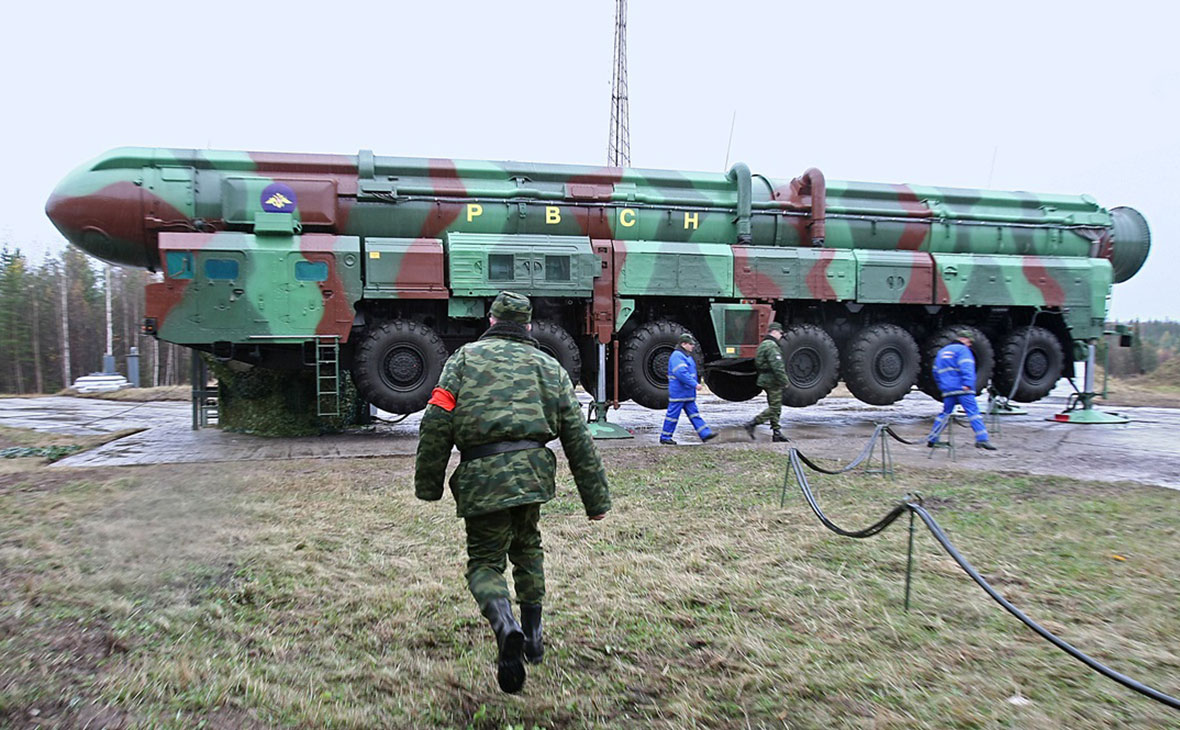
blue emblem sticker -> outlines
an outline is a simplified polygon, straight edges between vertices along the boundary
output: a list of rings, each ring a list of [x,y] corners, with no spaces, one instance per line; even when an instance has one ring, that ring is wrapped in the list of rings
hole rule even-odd
[[[283,183],[276,183],[269,184],[262,192],[260,198],[263,211],[277,213],[291,213],[295,211],[297,202],[296,194],[291,187]]]

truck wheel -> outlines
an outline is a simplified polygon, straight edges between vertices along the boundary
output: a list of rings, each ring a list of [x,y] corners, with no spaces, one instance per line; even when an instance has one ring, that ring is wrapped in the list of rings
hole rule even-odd
[[[441,340],[431,328],[419,323],[403,320],[393,320],[370,327],[357,346],[351,375],[358,391],[365,400],[390,413],[412,413],[424,409],[433,389],[437,384],[448,353]]]
[[[667,369],[670,356],[675,349],[682,333],[692,333],[680,324],[665,320],[641,324],[628,339],[621,349],[620,370],[620,381],[622,388],[638,404],[651,409],[665,409],[668,403],[668,386]],[[701,362],[697,358],[698,374],[701,370]]]
[[[903,398],[910,390],[917,379],[920,360],[919,350],[912,336],[902,327],[891,324],[878,324],[864,328],[849,341],[842,363],[844,381],[852,394],[863,402],[875,405],[889,405]]]
[[[572,383],[578,383],[581,375],[581,357],[577,344],[567,331],[558,324],[546,321],[535,321],[532,325],[531,335],[537,342],[541,351],[557,360],[570,376]]]
[[[756,384],[756,373],[737,373],[723,372],[717,369],[706,372],[705,381],[712,393],[725,400],[735,402],[747,401],[757,396],[762,391]]]
[[[926,340],[924,344],[918,378],[918,387],[925,393],[937,400],[942,401],[941,391],[934,380],[932,369],[935,358],[939,350],[956,340],[958,332],[969,329],[973,334],[972,350],[976,363],[976,376],[975,391],[977,395],[983,391],[992,376],[996,361],[993,346],[985,334],[977,328],[963,325],[944,327]]]
[[[815,325],[801,324],[788,327],[779,341],[790,383],[784,390],[783,404],[792,407],[803,407],[812,405],[827,395],[836,385],[839,375],[839,355],[834,341],[823,329]]]
[[[1012,399],[1019,402],[1033,402],[1042,398],[1050,392],[1061,376],[1064,358],[1061,346],[1056,336],[1044,328],[1032,326],[1018,328],[1009,333],[1002,342],[996,364],[995,385],[1000,395],[1005,396],[1012,394]],[[1014,394],[1013,387],[1017,379],[1017,373],[1021,374]],[[1021,369],[1021,357],[1024,353],[1023,371]]]

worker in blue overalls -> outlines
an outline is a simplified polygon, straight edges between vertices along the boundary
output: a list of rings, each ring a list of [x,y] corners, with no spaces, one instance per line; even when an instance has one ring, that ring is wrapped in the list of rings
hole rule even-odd
[[[696,363],[692,353],[696,346],[696,341],[690,333],[683,333],[679,339],[678,345],[671,355],[668,362],[668,385],[669,401],[665,420],[659,441],[660,444],[675,445],[673,438],[681,410],[687,414],[698,436],[705,442],[717,436],[709,428],[699,413],[696,403],[696,393],[703,388],[698,379]]]
[[[980,449],[997,450],[990,442],[984,420],[976,401],[976,366],[974,356],[970,347],[974,335],[971,330],[960,330],[956,340],[940,349],[936,356],[932,367],[934,380],[941,392],[944,406],[941,414],[936,417],[933,428],[927,439],[927,445],[932,448],[937,444],[939,435],[949,422],[955,405],[961,405],[968,416],[976,439],[975,446]]]

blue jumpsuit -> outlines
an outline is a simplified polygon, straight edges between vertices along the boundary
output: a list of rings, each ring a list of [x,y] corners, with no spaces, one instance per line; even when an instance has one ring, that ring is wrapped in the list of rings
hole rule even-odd
[[[668,362],[669,400],[666,416],[660,438],[661,442],[672,440],[682,409],[686,413],[699,437],[703,440],[711,436],[712,432],[700,415],[695,402],[698,380],[695,359],[684,348],[677,347],[670,357]]]
[[[936,356],[932,367],[934,379],[942,394],[944,406],[942,412],[935,420],[933,428],[926,441],[935,443],[942,431],[949,421],[955,405],[961,405],[968,416],[977,442],[987,442],[989,438],[983,417],[979,410],[975,396],[976,367],[974,357],[970,348],[960,342],[953,342],[940,349]]]

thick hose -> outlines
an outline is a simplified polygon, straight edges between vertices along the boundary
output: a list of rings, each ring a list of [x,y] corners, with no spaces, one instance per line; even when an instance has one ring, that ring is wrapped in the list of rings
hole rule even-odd
[[[1104,665],[1088,656],[1042,627],[1001,596],[988,583],[954,547],[931,515],[920,505],[908,502],[905,506],[920,517],[943,548],[978,585],[1006,610],[1042,637],[1087,666],[1105,676],[1133,690],[1175,709],[1180,709],[1180,700],[1145,685]]]
[[[803,464],[812,465],[795,447],[789,451],[789,467],[800,487],[805,500],[824,526],[836,534],[854,538],[867,538],[881,532],[907,511],[920,517],[938,543],[974,581],[994,600],[1010,613],[1043,638],[1082,663],[1106,677],[1174,709],[1180,710],[1180,700],[1141,683],[1108,667],[1088,656],[1042,627],[1001,596],[954,547],[933,517],[921,506],[920,499],[911,502],[909,496],[873,525],[859,530],[847,530],[839,527],[826,516],[820,508],[813,494],[803,469]],[[878,427],[869,443],[870,447],[884,430],[896,439],[901,440],[888,426],[883,424]]]
[[[737,190],[737,213],[736,217],[737,231],[737,244],[752,244],[751,219],[751,203],[752,199],[751,180],[751,173],[749,168],[745,163],[737,162],[731,168],[726,175],[729,180],[736,182]]]

